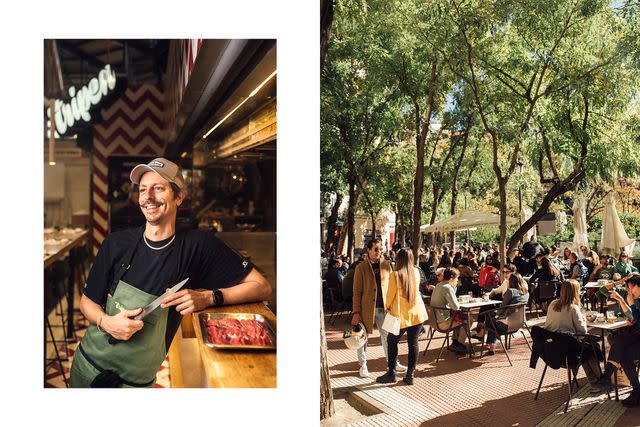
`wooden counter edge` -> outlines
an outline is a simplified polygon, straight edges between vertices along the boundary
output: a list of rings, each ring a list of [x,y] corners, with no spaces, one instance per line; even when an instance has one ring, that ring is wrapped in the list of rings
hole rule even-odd
[[[217,307],[209,307],[203,310],[190,315],[193,327],[200,351],[200,353],[207,378],[212,377],[208,353],[211,349],[204,344],[198,316],[200,313],[249,313],[262,315],[267,319],[274,331],[277,335],[277,326],[275,314],[266,306],[265,302],[241,304]],[[277,388],[277,382],[275,379],[277,374],[274,371],[274,383],[262,388]],[[238,386],[229,388],[248,388],[246,387]]]

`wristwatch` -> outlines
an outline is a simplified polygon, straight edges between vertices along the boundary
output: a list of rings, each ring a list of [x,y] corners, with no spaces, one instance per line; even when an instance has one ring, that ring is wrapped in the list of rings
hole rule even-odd
[[[213,292],[213,305],[216,306],[222,306],[224,303],[223,293],[218,289],[214,289]]]

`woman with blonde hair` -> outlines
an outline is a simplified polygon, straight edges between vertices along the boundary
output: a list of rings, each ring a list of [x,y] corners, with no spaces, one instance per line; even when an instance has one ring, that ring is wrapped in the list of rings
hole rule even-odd
[[[418,338],[423,322],[427,320],[427,312],[419,292],[420,273],[414,265],[413,252],[409,249],[404,248],[399,250],[396,259],[396,270],[389,277],[385,308],[393,316],[400,319],[400,328],[399,335],[388,334],[387,340],[388,360],[388,372],[375,380],[379,383],[392,383],[396,381],[395,372],[398,350],[398,344],[402,336],[407,332],[408,356],[408,365],[404,382],[410,385],[413,384],[413,374],[417,362],[419,350]]]
[[[587,330],[586,325],[586,319],[580,310],[580,285],[577,280],[569,279],[560,284],[559,298],[551,302],[548,309],[544,328],[553,332],[567,332],[573,334],[586,334]],[[582,366],[590,382],[593,383],[599,379],[600,370],[598,358],[593,354],[586,351],[583,355]]]

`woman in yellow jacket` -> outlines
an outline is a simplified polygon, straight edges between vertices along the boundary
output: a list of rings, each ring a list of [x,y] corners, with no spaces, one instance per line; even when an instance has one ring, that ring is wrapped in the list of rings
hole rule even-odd
[[[396,259],[396,271],[390,274],[386,299],[386,310],[396,317],[400,319],[400,330],[399,335],[388,334],[387,342],[388,348],[388,372],[375,380],[379,383],[392,383],[396,382],[395,370],[398,353],[398,342],[405,332],[407,333],[408,351],[408,366],[404,382],[410,385],[413,384],[413,373],[417,362],[419,350],[418,338],[423,322],[427,320],[427,312],[419,292],[420,272],[414,265],[413,251],[404,248],[399,250]]]

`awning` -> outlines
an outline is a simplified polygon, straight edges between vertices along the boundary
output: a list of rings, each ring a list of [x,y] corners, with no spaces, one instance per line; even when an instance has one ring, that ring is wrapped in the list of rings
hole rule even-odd
[[[420,229],[422,233],[459,231],[483,227],[496,226],[500,226],[500,218],[499,214],[469,210],[464,210],[450,217],[441,220],[429,225],[422,225]],[[517,224],[517,219],[510,217],[506,218],[507,225]]]

